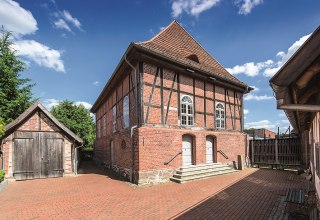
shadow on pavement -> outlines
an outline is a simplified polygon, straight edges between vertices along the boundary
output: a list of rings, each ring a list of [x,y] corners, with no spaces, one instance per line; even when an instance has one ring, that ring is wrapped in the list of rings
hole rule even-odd
[[[120,176],[112,170],[104,168],[101,166],[99,166],[92,161],[82,161],[79,167],[78,174],[84,175],[89,174],[95,174],[102,175],[115,180],[123,181],[127,182],[129,181]]]
[[[261,169],[234,184],[209,197],[179,214],[171,218],[174,219],[229,219],[269,219],[272,211],[279,197],[280,196],[284,196],[288,188],[307,188],[307,181],[300,176],[292,172],[275,170]]]

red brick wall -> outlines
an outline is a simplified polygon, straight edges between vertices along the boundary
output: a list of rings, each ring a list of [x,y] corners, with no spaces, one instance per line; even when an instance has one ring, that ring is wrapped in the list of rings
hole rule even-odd
[[[194,136],[195,155],[194,160],[195,164],[205,163],[205,152],[206,136],[211,134],[215,139],[217,150],[222,150],[230,159],[226,159],[217,153],[217,162],[227,163],[231,163],[237,159],[237,155],[244,155],[245,147],[245,135],[241,133],[241,110],[238,104],[241,104],[242,94],[229,89],[227,90],[210,82],[205,82],[180,73],[179,78],[180,84],[178,86],[174,71],[163,68],[163,77],[162,84],[161,82],[160,71],[156,81],[155,77],[158,67],[154,65],[143,63],[143,83],[141,100],[143,100],[143,117],[142,122],[136,132],[135,136],[134,169],[137,173],[146,171],[176,168],[182,166],[181,155],[176,158],[170,165],[165,166],[164,163],[171,159],[178,152],[182,149],[182,134],[190,134]],[[113,141],[114,145],[114,151],[115,169],[121,169],[127,176],[130,165],[130,128],[132,125],[136,124],[136,118],[134,106],[134,94],[133,90],[129,91],[129,83],[131,89],[134,86],[129,81],[129,75],[134,73],[127,73],[124,77],[104,99],[103,103],[98,109],[96,113],[97,127],[97,136],[95,148],[95,160],[110,165],[111,161],[110,148],[110,142]],[[192,129],[179,126],[179,119],[178,115],[179,105],[178,89],[180,89],[180,96],[184,94],[190,95],[194,100],[195,112],[195,124]],[[218,102],[222,102],[225,106],[226,120],[226,130],[216,131],[214,113],[215,106]],[[122,125],[122,98],[129,92],[130,101],[130,127],[125,129]],[[117,132],[112,132],[112,107],[117,106]],[[163,85],[163,119],[166,124],[162,124],[161,117],[161,84]],[[104,115],[106,115],[106,125],[102,124]],[[168,105],[171,87],[173,88],[169,105]],[[126,147],[122,147],[122,140],[126,143]],[[155,80],[155,86],[152,93],[152,87]],[[167,121],[165,119],[168,110]],[[106,127],[106,132],[102,131]],[[98,135],[100,130],[101,137]],[[206,117],[203,115],[206,111]]]
[[[112,140],[114,144],[114,161],[117,168],[126,169],[130,168],[130,127],[136,124],[136,118],[134,102],[134,76],[133,71],[127,73],[122,80],[118,82],[118,83],[112,92],[105,98],[104,102],[98,109],[96,113],[97,134],[96,138],[95,151],[95,160],[104,163],[109,166],[111,162],[111,157],[110,144]],[[123,123],[123,99],[127,94],[129,97],[130,121],[130,125],[128,128],[124,128]],[[116,106],[117,112],[117,121],[116,119],[117,128],[116,132],[113,132],[113,125],[112,110],[113,106]],[[103,119],[104,114],[106,117],[106,123],[104,126]],[[98,129],[100,129],[101,136],[98,136]],[[130,81],[130,73],[132,78]],[[125,143],[125,148],[123,143],[123,142]],[[100,124],[100,128],[98,127]],[[104,128],[106,129],[104,132]]]
[[[165,128],[149,127],[144,126],[144,127],[139,128],[139,171],[143,171],[157,169],[177,168],[182,166],[182,156],[180,155],[175,158],[169,165],[164,165],[164,162],[167,162],[182,150],[182,136],[185,134],[189,134],[193,136],[194,164],[201,164],[206,163],[206,136],[214,136],[216,151],[222,150],[229,158],[229,159],[224,158],[219,152],[216,156],[217,162],[226,163],[232,163],[233,161],[237,161],[237,155],[245,155],[245,134],[238,132],[214,131],[195,130],[169,129]]]

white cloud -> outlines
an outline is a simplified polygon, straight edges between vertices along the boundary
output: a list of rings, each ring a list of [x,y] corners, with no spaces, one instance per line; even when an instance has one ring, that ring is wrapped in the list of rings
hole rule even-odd
[[[278,116],[281,117],[286,117],[285,113],[283,112],[281,113],[279,113]]]
[[[50,111],[52,107],[59,105],[62,101],[57,99],[45,99],[43,103],[46,108]],[[73,105],[83,105],[86,109],[90,110],[92,106],[93,105],[89,103],[84,101],[78,101],[73,103],[75,104]]]
[[[220,1],[221,0],[173,0],[172,7],[172,15],[175,19],[176,18],[181,14],[184,12],[185,12],[188,14],[195,16],[197,16],[203,12],[217,5]]]
[[[61,52],[50,48],[47,46],[33,40],[20,40],[14,42],[13,49],[17,50],[17,54],[25,57],[41,66],[54,69],[56,71],[61,72],[65,72],[65,69],[63,61],[61,59]]]
[[[66,21],[70,22],[72,24],[80,30],[82,30],[81,26],[82,26],[80,22],[77,18],[73,17],[72,16],[69,11],[65,10],[63,10],[62,15]]]
[[[10,0],[1,0],[0,3],[0,26],[4,26],[7,30],[12,31],[15,36],[30,34],[34,33],[38,30],[37,23],[31,12],[21,7],[17,2]]]
[[[62,100],[52,99],[45,99],[43,103],[46,108],[50,111],[52,107],[57,106],[61,101]]]
[[[89,103],[84,101],[79,101],[75,102],[75,105],[83,105],[86,109],[90,110],[92,106],[93,105]]]
[[[100,85],[100,82],[98,81],[96,81],[92,83],[93,85],[98,86]]]
[[[253,77],[261,74],[266,77],[271,77],[278,72],[278,71],[290,58],[302,45],[310,36],[312,34],[309,34],[302,37],[297,41],[292,44],[288,49],[287,52],[281,51],[279,51],[275,56],[279,59],[277,60],[272,60],[270,59],[263,62],[253,63],[255,62],[249,62],[242,65],[237,65],[232,68],[226,68],[232,75],[243,74]]]
[[[262,121],[253,122],[249,122],[245,123],[245,128],[260,128],[273,129],[277,126],[276,125],[268,120],[260,120]]]
[[[251,85],[250,88],[251,86],[254,90],[256,92],[260,90],[258,87]]]
[[[259,96],[254,94],[248,93],[250,94],[245,95],[244,100],[254,100],[258,101],[267,100],[273,99],[274,97],[266,95],[263,95]]]
[[[252,62],[246,63],[242,65],[237,65],[232,68],[226,68],[228,72],[229,72],[233,75],[241,74],[241,73],[251,77],[257,76],[262,69],[273,65],[273,61],[271,60],[266,60],[268,61],[256,63]]]
[[[236,4],[239,8],[239,9],[238,13],[241,14],[246,15],[250,13],[254,7],[255,7],[263,3],[263,0],[237,0],[236,3]]]
[[[68,24],[62,19],[58,19],[58,20],[54,22],[54,25],[55,27],[60,29],[64,29],[70,32],[72,32],[72,31]]]
[[[244,109],[244,115],[248,114],[249,112],[249,110],[248,109]]]

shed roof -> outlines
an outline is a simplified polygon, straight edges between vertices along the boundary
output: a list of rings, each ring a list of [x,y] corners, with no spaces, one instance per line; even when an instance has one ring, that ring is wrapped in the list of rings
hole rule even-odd
[[[26,120],[24,119],[26,119],[33,114],[38,110],[42,111],[53,123],[70,137],[76,141],[81,144],[83,143],[83,140],[74,133],[60,122],[38,101],[37,101],[21,114],[20,116],[10,123],[5,127],[5,136],[6,136],[12,132]]]

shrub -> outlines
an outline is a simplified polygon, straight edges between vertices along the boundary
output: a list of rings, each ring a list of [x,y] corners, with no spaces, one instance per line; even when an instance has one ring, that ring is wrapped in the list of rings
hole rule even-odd
[[[0,170],[0,181],[1,183],[4,179],[5,175],[5,171],[4,170]]]

